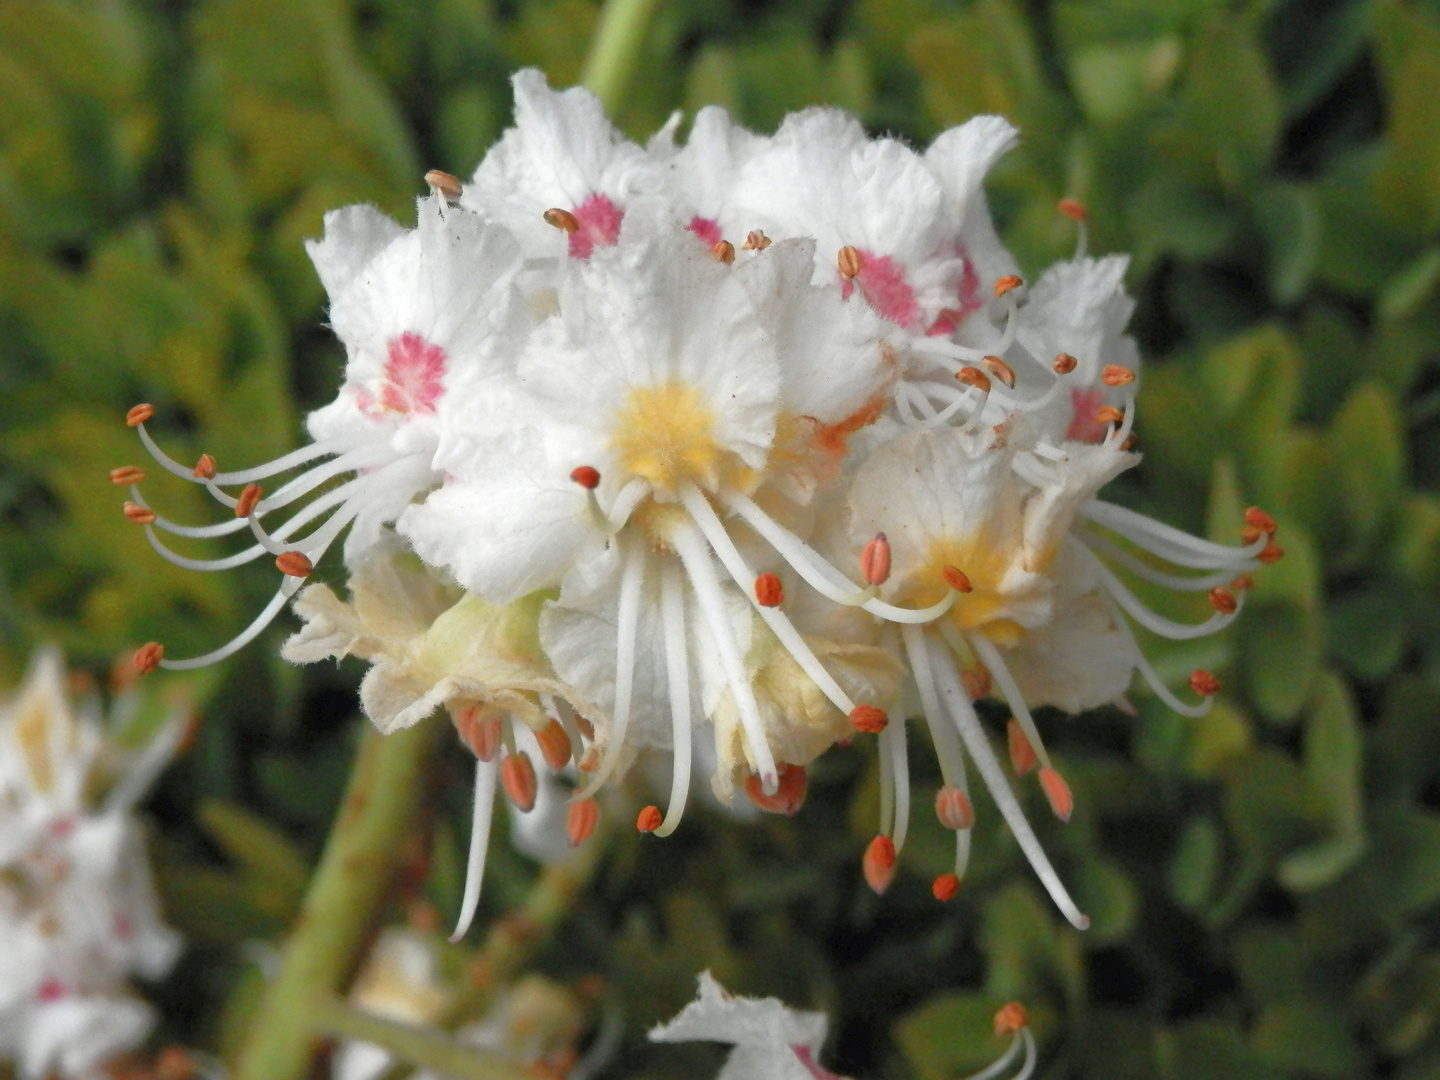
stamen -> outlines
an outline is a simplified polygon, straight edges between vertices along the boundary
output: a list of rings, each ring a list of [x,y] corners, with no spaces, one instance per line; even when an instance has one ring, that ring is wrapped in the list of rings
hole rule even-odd
[[[251,483],[244,488],[235,505],[235,517],[240,518],[250,517],[263,496],[263,490],[259,484]]]
[[[987,355],[982,359],[982,363],[990,374],[1008,388],[1014,389],[1016,379],[1014,372],[999,356]]]
[[[160,666],[165,669],[178,671],[191,670],[211,665],[227,658],[240,650],[262,632],[275,617],[300,583],[300,579],[288,577],[277,592],[247,628],[225,645],[201,656],[182,661],[160,660]]]
[[[1136,667],[1153,692],[1170,708],[1178,714],[1192,718],[1201,718],[1209,712],[1211,702],[1208,697],[1195,706],[1181,702],[1163,681],[1140,649],[1127,620],[1112,596],[1102,591],[1102,597],[1110,611],[1113,625],[1125,638]]]
[[[1266,534],[1262,530],[1257,527],[1246,526],[1240,530],[1240,535],[1243,543],[1248,545],[1254,543]]]
[[[992,679],[988,668],[982,664],[978,664],[973,667],[968,667],[961,670],[961,680],[967,694],[973,702],[982,699],[990,694],[993,686]]]
[[[889,836],[878,835],[868,845],[862,861],[862,869],[867,882],[877,894],[883,895],[893,880],[896,863],[896,851],[892,840]]]
[[[552,208],[545,211],[542,216],[546,223],[568,234],[572,234],[578,231],[580,227],[580,223],[574,214],[561,208]]]
[[[960,886],[960,878],[953,873],[947,873],[937,877],[932,884],[932,893],[936,899],[943,903],[952,900],[958,893]]]
[[[1170,574],[1157,570],[1142,562],[1108,539],[1095,533],[1087,531],[1078,535],[1078,539],[1097,554],[1103,552],[1107,560],[1113,561],[1145,580],[1172,589],[1188,591],[1207,591],[1228,582],[1232,591],[1244,591],[1234,583],[1241,579],[1231,580],[1231,570],[1224,569],[1199,577],[1190,577]]]
[[[135,466],[122,466],[111,470],[109,474],[110,481],[118,486],[128,486],[141,483],[147,478],[143,470]]]
[[[944,721],[936,691],[923,632],[919,626],[903,626],[901,630],[913,680],[921,700],[923,714],[930,732],[945,785],[954,787],[963,792],[968,791],[963,755],[956,729]]]
[[[533,809],[537,792],[537,777],[532,763],[527,753],[523,752],[506,755],[501,762],[501,777],[506,794],[513,804],[522,812],[527,813]]]
[[[884,533],[880,532],[866,544],[862,552],[861,560],[862,578],[868,586],[875,587],[883,585],[890,575],[891,567],[891,552],[888,539]]]
[[[1234,578],[1230,585],[1231,590],[1238,593],[1248,591],[1254,587],[1254,581],[1251,575],[1247,574],[1242,574]]]
[[[563,726],[556,720],[552,719],[543,729],[536,733],[536,738],[547,766],[553,771],[560,771],[570,762],[572,749],[570,739]]]
[[[1192,689],[1201,697],[1209,698],[1219,694],[1221,687],[1221,683],[1215,675],[1207,670],[1197,669],[1189,676],[1189,683]]]
[[[851,281],[860,274],[862,267],[862,256],[857,248],[847,245],[840,249],[837,256],[837,265],[842,280]]]
[[[1001,298],[1014,289],[1023,286],[1023,281],[1018,275],[1005,275],[996,281],[994,290],[996,298]]]
[[[1159,615],[1148,608],[1096,557],[1082,545],[1077,545],[1077,550],[1083,551],[1108,591],[1128,614],[1143,626],[1155,633],[1173,640],[1191,640],[1214,634],[1233,622],[1243,604],[1237,601],[1235,613],[1223,614],[1218,611],[1203,623],[1195,625],[1182,624]]]
[[[1089,919],[1077,908],[1065,889],[1029,824],[1006,780],[977,717],[952,668],[942,654],[934,655],[931,667],[940,695],[970,754],[980,771],[992,796],[1025,855],[1052,899],[1071,923],[1081,930],[1088,928]]]
[[[574,469],[570,475],[571,480],[588,490],[593,490],[597,488],[601,479],[600,472],[591,466],[583,465]]]
[[[591,775],[581,791],[574,796],[576,800],[591,797],[607,780],[619,762],[623,748],[631,711],[640,602],[647,554],[642,549],[621,552],[624,560],[617,612],[616,674],[614,707],[603,756],[599,768]]]
[[[991,388],[990,378],[978,368],[973,366],[965,366],[956,371],[955,378],[961,382],[974,387],[983,393],[988,394]]]
[[[952,565],[947,564],[942,569],[942,576],[948,587],[960,593],[968,593],[972,591],[973,587],[967,575]]]
[[[683,590],[679,571],[673,560],[667,559],[662,566],[661,583],[661,612],[665,646],[667,679],[672,726],[672,781],[670,797],[664,822],[656,829],[657,836],[668,836],[674,832],[684,812],[693,765],[692,755],[691,704]]]
[[[1110,364],[1102,368],[1101,379],[1105,386],[1116,387],[1129,384],[1135,382],[1135,374],[1133,370],[1120,365]]]
[[[762,790],[759,777],[752,775],[745,778],[744,788],[747,795],[756,806],[768,812],[792,816],[799,810],[805,800],[807,788],[807,772],[804,766],[780,763],[778,767],[778,790],[773,794],[766,795]]]
[[[880,788],[880,806],[878,832],[893,835],[893,826],[895,786],[895,778],[890,743],[883,736],[877,740],[878,756],[878,777]]]
[[[941,825],[949,830],[968,830],[973,826],[975,818],[973,806],[966,792],[958,786],[946,784],[937,793],[935,803],[935,813]]]
[[[276,558],[275,563],[278,569],[285,575],[300,578],[306,577],[313,572],[314,567],[309,558],[301,551],[291,550],[282,553]]]
[[[566,826],[569,845],[573,848],[577,847],[593,834],[598,824],[599,814],[597,802],[592,798],[570,803],[567,812],[567,821]]]
[[[637,817],[636,828],[641,833],[646,834],[656,832],[662,821],[662,815],[655,805],[649,805],[642,809]]]
[[[151,674],[160,664],[164,655],[164,646],[157,642],[149,642],[136,651],[133,657],[134,666],[142,674]]]
[[[134,405],[127,413],[126,420],[127,425],[133,428],[147,421],[153,417],[155,411],[153,405],[146,403]]]
[[[1118,423],[1124,420],[1124,413],[1119,409],[1112,405],[1105,405],[1097,410],[1095,418],[1099,423],[1104,424]]]
[[[966,635],[965,640],[990,670],[1014,716],[1042,766],[1049,767],[1050,761],[1031,713],[998,648],[982,633],[977,632]]]
[[[1222,587],[1215,587],[1209,591],[1208,596],[1210,603],[1216,611],[1227,615],[1235,613],[1237,609],[1237,599],[1232,593]]]
[[[1181,566],[1210,570],[1226,567],[1236,570],[1250,569],[1247,565],[1262,549],[1265,541],[1261,540],[1244,548],[1237,548],[1216,544],[1122,507],[1092,498],[1079,508],[1080,515],[1119,534],[1153,553]]]
[[[216,477],[217,467],[215,459],[207,453],[202,453],[191,473],[195,479],[212,480]]]
[[[1039,780],[1055,815],[1063,822],[1069,822],[1073,809],[1073,799],[1070,789],[1059,773],[1052,766],[1040,769]]]
[[[1267,542],[1265,546],[1256,557],[1262,564],[1269,564],[1273,563],[1284,556],[1284,550],[1279,546],[1272,539]]]
[[[752,230],[747,235],[746,241],[743,246],[744,250],[763,250],[772,244],[770,238],[760,230]]]
[[[153,511],[134,502],[127,500],[123,505],[123,513],[128,520],[140,524],[152,524],[156,519],[156,515]]]
[[[1272,535],[1276,532],[1278,527],[1273,518],[1258,507],[1249,507],[1244,514],[1244,519],[1247,525]]]
[[[1037,766],[1038,760],[1035,750],[1018,722],[1012,717],[1007,724],[1007,741],[1013,772],[1017,777],[1025,775]]]
[[[750,681],[747,675],[729,624],[723,594],[710,562],[710,554],[694,526],[685,524],[673,530],[670,540],[684,567],[717,650],[719,662],[735,703],[756,769],[762,779],[762,789],[771,795],[778,789],[778,777],[774,759],[765,737],[763,725]]]
[[[1028,1025],[1028,1016],[1024,1007],[1018,1002],[1011,1002],[999,1009],[994,1018],[994,1031],[997,1036],[1013,1035],[1017,1033]]]
[[[1058,353],[1053,364],[1053,370],[1058,375],[1063,375],[1072,372],[1076,367],[1079,361],[1074,356],[1067,353],[1062,352]]]
[[[449,939],[452,943],[458,942],[470,927],[477,909],[483,881],[499,768],[494,762],[477,761],[471,835],[462,905],[456,929]]]
[[[906,725],[902,717],[892,717],[878,739],[883,756],[887,758],[893,775],[894,803],[893,829],[887,830],[891,835],[897,851],[902,850],[907,835],[910,812],[910,792]]]
[[[781,581],[775,574],[766,572],[759,575],[755,580],[754,590],[757,602],[764,607],[778,607],[783,601],[783,587]]]
[[[887,725],[888,719],[886,714],[883,710],[871,705],[859,704],[849,711],[849,718],[857,729],[865,733],[877,734],[884,730]]]
[[[1086,221],[1086,209],[1080,202],[1070,197],[1061,199],[1057,205],[1058,212],[1076,223],[1080,223]]]
[[[718,261],[727,265],[734,263],[736,256],[736,252],[732,243],[722,240],[711,247],[711,255]]]
[[[441,196],[448,204],[458,203],[463,193],[461,182],[454,175],[438,170],[430,170],[424,174],[424,181],[434,194]]]

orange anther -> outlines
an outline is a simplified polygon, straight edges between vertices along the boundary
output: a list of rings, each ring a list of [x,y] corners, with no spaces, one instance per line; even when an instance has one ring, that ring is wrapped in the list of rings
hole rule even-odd
[[[935,812],[938,820],[945,828],[958,831],[971,828],[974,823],[974,813],[973,806],[966,793],[956,785],[945,785],[937,792],[935,803]]]
[[[1040,782],[1055,815],[1063,822],[1069,822],[1073,809],[1073,799],[1069,786],[1053,767],[1044,767],[1038,773]]]
[[[1123,421],[1124,415],[1120,409],[1111,405],[1106,405],[1098,409],[1096,415],[1096,420],[1100,423],[1104,424],[1109,423],[1118,423]]]
[[[292,550],[283,553],[276,558],[275,563],[277,568],[285,575],[295,577],[305,577],[312,573],[314,568],[310,559],[303,552]]]
[[[150,524],[156,520],[156,514],[152,511],[133,502],[127,500],[123,505],[123,511],[126,518],[133,522],[141,524]]]
[[[973,586],[966,574],[955,566],[948,564],[942,567],[942,576],[948,587],[962,593],[968,593],[973,590]]]
[[[196,1080],[201,1074],[201,1069],[195,1058],[182,1048],[177,1046],[170,1046],[163,1050],[156,1059],[153,1075],[154,1080]]]
[[[975,387],[983,393],[988,393],[991,388],[991,381],[987,374],[975,366],[964,366],[957,371],[955,377],[958,381]]]
[[[502,742],[502,722],[497,719],[480,719],[481,706],[473,705],[468,708],[452,714],[458,732],[462,740],[480,761],[490,762],[494,760]]]
[[[552,720],[541,730],[535,734],[546,764],[553,770],[560,770],[570,761],[572,748],[568,734],[557,721]]]
[[[805,800],[807,788],[807,773],[805,767],[786,763],[777,763],[778,785],[776,792],[771,795],[764,794],[759,776],[752,775],[746,778],[744,786],[747,795],[756,806],[768,812],[791,816],[797,812]]]
[[[1007,723],[1007,739],[1012,768],[1017,776],[1023,776],[1036,767],[1038,760],[1036,752],[1020,724],[1012,717]]]
[[[1014,275],[1006,275],[997,280],[995,286],[995,296],[998,298],[1002,297],[1015,288],[1022,286],[1023,283],[1021,277]]]
[[[736,257],[736,253],[733,244],[722,239],[712,246],[711,251],[712,256],[721,262],[728,265],[733,263]]]
[[[580,225],[578,220],[572,212],[559,208],[550,208],[543,213],[543,220],[548,224],[567,233],[573,233],[579,230]]]
[[[137,650],[133,657],[134,666],[142,674],[148,674],[154,671],[159,665],[164,655],[164,646],[157,642],[150,642]]]
[[[1197,695],[1204,697],[1211,697],[1219,693],[1221,688],[1220,680],[1212,673],[1203,669],[1197,669],[1189,676],[1189,682],[1192,689]]]
[[[767,572],[759,575],[756,579],[754,586],[754,590],[757,601],[762,607],[778,607],[783,601],[783,587],[781,581],[775,574]]]
[[[128,426],[135,427],[151,419],[155,411],[153,405],[146,403],[134,405],[127,413],[126,420]]]
[[[1225,615],[1233,614],[1237,608],[1237,599],[1231,592],[1222,587],[1216,587],[1209,590],[1208,598],[1213,608],[1218,612]]]
[[[507,795],[517,808],[524,812],[530,811],[534,806],[537,790],[537,779],[533,764],[525,752],[505,756],[501,763],[501,779]]]
[[[462,184],[455,176],[440,170],[429,170],[424,177],[425,183],[436,193],[440,195],[449,203],[458,202],[462,194]]]
[[[1105,366],[1102,371],[1101,380],[1106,386],[1117,387],[1135,382],[1135,374],[1133,370],[1120,365],[1111,364]]]
[[[1254,581],[1251,575],[1247,574],[1240,574],[1232,581],[1230,587],[1232,591],[1239,592],[1248,591],[1254,587]]]
[[[855,247],[847,245],[838,250],[837,261],[839,272],[843,280],[849,281],[858,276],[862,269],[862,257],[860,251]]]
[[[880,586],[888,579],[891,569],[891,554],[888,539],[882,531],[864,546],[861,558],[862,576],[867,586]]]
[[[250,483],[243,489],[237,501],[235,512],[236,516],[241,518],[249,516],[263,496],[263,489],[259,484]]]
[[[199,458],[192,472],[194,478],[207,480],[213,479],[216,474],[217,468],[215,459],[207,453],[203,453]]]
[[[745,242],[743,246],[744,250],[763,250],[771,244],[770,238],[760,230],[752,230],[747,235]]]
[[[1058,374],[1067,374],[1074,370],[1078,364],[1078,360],[1074,356],[1067,353],[1062,352],[1057,354],[1053,366],[1053,370]]]
[[[957,895],[960,887],[960,880],[953,872],[937,876],[932,885],[932,893],[936,899],[942,902],[948,902]]]
[[[598,747],[590,746],[585,752],[577,763],[577,770],[582,773],[593,773],[599,768],[601,757]]]
[[[1272,517],[1258,507],[1251,507],[1244,512],[1244,520],[1247,525],[1273,535],[1277,530],[1278,526]]]
[[[1028,1015],[1024,1007],[1019,1002],[1011,1002],[997,1011],[994,1018],[994,1031],[997,1036],[1013,1035],[1028,1025]]]
[[[862,862],[863,873],[870,887],[878,894],[883,894],[893,879],[895,871],[896,853],[893,842],[889,836],[879,835],[874,838],[867,847]]]
[[[869,733],[876,734],[884,730],[888,723],[888,719],[884,710],[868,704],[858,704],[849,712],[849,718],[858,730]]]
[[[583,465],[576,468],[571,472],[570,477],[575,483],[588,490],[593,490],[598,487],[601,477],[599,471],[590,465]]]
[[[989,695],[992,688],[992,679],[988,668],[981,664],[973,668],[961,669],[961,680],[967,694],[972,701],[977,701]]]
[[[1008,388],[1013,388],[1016,380],[1014,372],[999,356],[988,355],[982,358],[982,363],[989,373]]]
[[[652,833],[659,827],[663,819],[661,813],[655,805],[648,805],[637,815],[636,828],[640,833]]]
[[[1274,562],[1281,558],[1284,554],[1284,550],[1272,539],[1266,545],[1264,549],[1256,556],[1257,560],[1264,564],[1269,564]]]
[[[1136,445],[1137,441],[1136,435],[1132,433],[1125,440],[1121,445],[1122,451],[1132,451]]]
[[[589,798],[570,803],[567,812],[567,834],[570,846],[575,848],[593,835],[598,823],[599,812],[596,800]]]
[[[1086,219],[1087,213],[1085,206],[1074,198],[1067,197],[1061,199],[1057,205],[1057,210],[1064,216],[1077,223],[1082,222]]]
[[[137,484],[144,481],[146,475],[141,468],[133,466],[121,466],[110,471],[109,476],[112,483],[121,486]]]
[[[1240,534],[1242,542],[1247,547],[1253,544],[1266,534],[1258,528],[1249,526],[1243,527]]]

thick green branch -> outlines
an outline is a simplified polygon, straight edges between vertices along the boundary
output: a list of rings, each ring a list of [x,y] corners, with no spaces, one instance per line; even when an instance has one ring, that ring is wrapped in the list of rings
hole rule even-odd
[[[491,1053],[457,1043],[444,1033],[376,1017],[349,1007],[333,997],[325,997],[314,1003],[311,1013],[312,1022],[325,1033],[366,1041],[382,1047],[411,1065],[428,1069],[464,1080],[534,1080],[534,1073],[510,1063]]]
[[[583,73],[581,83],[597,95],[610,115],[614,116],[619,109],[639,61],[652,16],[659,0],[607,0]]]
[[[405,833],[412,828],[425,785],[422,774],[437,738],[449,725],[432,721],[383,737],[367,725],[346,796],[306,895],[303,908],[284,951],[280,971],[266,991],[254,1017],[235,1072],[236,1080],[300,1080],[307,1075],[318,1041],[314,1029],[317,1006],[343,991],[359,962],[367,934],[395,870]]]

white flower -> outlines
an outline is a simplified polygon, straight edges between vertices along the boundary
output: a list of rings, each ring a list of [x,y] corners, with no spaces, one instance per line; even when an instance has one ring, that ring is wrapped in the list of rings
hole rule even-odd
[[[154,1023],[154,1009],[128,993],[127,980],[133,974],[155,979],[167,973],[181,949],[178,937],[162,924],[149,876],[148,857],[132,808],[173,753],[187,723],[177,715],[139,755],[120,755],[91,711],[75,713],[65,693],[63,666],[57,651],[39,652],[19,693],[0,710],[0,950],[7,960],[0,973],[0,1058],[12,1058],[25,1080],[57,1073],[65,1078],[89,1078],[110,1058],[139,1044]],[[90,803],[95,786],[108,783],[108,794],[98,807]]]
[[[570,844],[591,835],[599,809],[591,797],[647,750],[670,754],[673,778],[666,813],[647,805],[637,825],[666,836],[684,813],[693,761],[714,746],[712,786],[723,800],[739,787],[764,809],[792,813],[804,798],[805,766],[830,744],[862,732],[880,735],[882,828],[863,861],[872,886],[887,886],[909,825],[906,709],[922,713],[947,780],[936,816],[956,833],[956,870],[934,883],[942,900],[959,889],[973,822],[965,768],[972,761],[1056,902],[1077,926],[1086,922],[1036,842],[970,701],[993,693],[1010,707],[1010,764],[1019,775],[1034,767],[1055,812],[1068,819],[1073,797],[1042,743],[1030,710],[1044,704],[1075,710],[1122,699],[1135,669],[1175,709],[1198,716],[1219,685],[1207,671],[1191,677],[1200,704],[1179,701],[1143,658],[1130,624],[1176,639],[1214,633],[1233,621],[1256,563],[1278,557],[1272,520],[1252,509],[1244,548],[1212,544],[1097,499],[1099,488],[1140,459],[1129,451],[1138,371],[1122,257],[1085,258],[1082,250],[1026,286],[991,224],[981,183],[1018,135],[1001,117],[979,117],[938,137],[923,155],[892,139],[873,140],[845,113],[815,108],[788,119],[773,138],[749,134],[716,109],[702,110],[683,148],[673,119],[644,149],[621,138],[585,90],[551,91],[536,71],[515,76],[516,120],[453,205],[422,199],[415,231],[360,207],[330,215],[325,239],[310,246],[350,361],[339,400],[310,417],[314,445],[253,471],[201,476],[219,501],[246,513],[232,523],[188,529],[154,517],[136,491],[127,512],[172,562],[214,570],[271,552],[288,580],[253,625],[228,645],[190,661],[163,660],[156,644],[136,656],[142,668],[195,666],[225,657],[260,632],[346,525],[352,602],[315,587],[296,604],[307,625],[285,648],[296,661],[353,653],[371,661],[361,702],[382,731],[416,722],[443,704],[477,758],[475,819],[461,931],[476,908],[496,792],[527,813],[541,791],[535,748],[553,775],[574,766],[584,777],[566,818]],[[1191,626],[1159,617],[1121,577],[1208,594],[1215,615]],[[214,537],[248,528],[260,543],[226,560],[187,560],[162,549],[155,531]],[[221,491],[321,460],[269,498]],[[261,515],[323,490],[284,525],[267,532]],[[130,418],[166,469],[190,476],[153,446],[139,405]],[[303,541],[292,534],[327,513]]]

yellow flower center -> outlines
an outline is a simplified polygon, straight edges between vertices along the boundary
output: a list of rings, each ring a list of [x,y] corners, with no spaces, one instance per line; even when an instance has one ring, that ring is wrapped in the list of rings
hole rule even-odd
[[[1024,628],[1008,616],[1010,602],[998,589],[1014,560],[1014,553],[1003,550],[977,536],[965,541],[949,539],[937,540],[932,546],[928,557],[902,594],[902,602],[919,607],[929,606],[943,599],[948,590],[943,570],[948,565],[960,569],[969,580],[973,591],[960,595],[947,615],[962,632],[979,630],[998,645],[1007,647],[1016,644],[1025,633]]]
[[[633,388],[616,414],[611,443],[625,469],[649,482],[658,491],[672,491],[687,481],[713,491],[728,474],[738,475],[745,467],[715,439],[715,417],[699,389],[675,379],[658,386]]]

